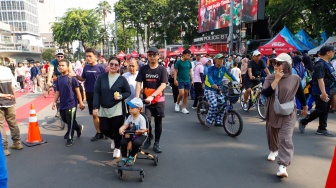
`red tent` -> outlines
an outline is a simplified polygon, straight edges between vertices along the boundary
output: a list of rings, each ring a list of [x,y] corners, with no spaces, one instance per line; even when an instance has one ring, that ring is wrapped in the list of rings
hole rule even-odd
[[[273,53],[272,47],[275,50],[277,55],[281,53],[285,53],[296,50],[296,48],[292,45],[286,42],[284,38],[279,34],[278,34],[270,41],[266,44],[262,46],[261,46],[257,49],[259,50],[261,54],[268,55],[274,54]]]
[[[220,52],[214,49],[209,47],[211,46],[207,45],[209,44],[205,44],[198,52],[195,52],[195,54],[208,54],[212,55],[217,54]]]
[[[179,47],[178,48],[178,49],[174,51],[169,53],[169,56],[176,56],[182,54],[182,53],[184,50],[182,46],[181,46]]]
[[[126,55],[124,52],[120,51],[120,52],[117,56],[117,58],[121,59],[122,61]]]
[[[138,52],[135,50],[131,53],[131,57],[133,57],[138,58],[139,56]]]
[[[192,55],[193,54],[197,53],[199,51],[194,45],[190,45],[192,46],[188,49],[191,51]]]

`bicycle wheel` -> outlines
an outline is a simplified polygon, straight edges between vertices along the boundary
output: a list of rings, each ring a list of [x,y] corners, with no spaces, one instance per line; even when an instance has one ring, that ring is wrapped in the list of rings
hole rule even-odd
[[[244,111],[248,111],[249,109],[248,108],[248,104],[245,104],[244,101],[245,88],[241,93],[240,98],[240,102],[241,106]],[[248,100],[249,102],[249,98],[248,96]]]
[[[205,101],[201,101],[201,103],[200,101],[197,107],[197,116],[199,120],[202,125],[205,125],[206,118],[208,111],[209,107],[209,103]]]
[[[266,110],[266,100],[267,100],[265,96],[263,95],[259,95],[261,96],[257,98],[258,103],[257,106],[257,110],[260,117],[264,120],[267,118],[265,118]]]
[[[240,115],[237,111],[233,110],[229,110],[228,113],[223,116],[223,126],[225,131],[228,135],[232,137],[236,137],[236,136],[240,135],[243,129],[243,121]]]

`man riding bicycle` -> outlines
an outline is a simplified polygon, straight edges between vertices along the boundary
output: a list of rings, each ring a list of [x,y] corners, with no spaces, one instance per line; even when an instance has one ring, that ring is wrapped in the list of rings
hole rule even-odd
[[[56,77],[61,75],[61,73],[58,68],[58,62],[63,59],[64,59],[64,53],[62,49],[60,49],[56,51],[55,56],[56,58],[50,62],[48,73],[47,79],[47,83],[49,87],[51,87],[56,79]],[[69,73],[73,73],[73,70],[71,64],[69,66]],[[51,79],[54,78],[53,80]],[[54,91],[55,93],[55,90]]]
[[[255,78],[261,78],[262,69],[268,76],[270,73],[265,63],[261,59],[261,53],[257,50],[253,52],[252,61],[251,59],[248,63],[248,67],[247,74],[245,78],[244,85],[246,90],[244,96],[244,108],[248,108],[253,104],[248,104],[250,106],[247,106],[247,102],[249,96],[251,91],[251,88],[259,84],[260,82],[261,81]]]
[[[219,102],[220,101],[224,102],[224,96],[220,89],[220,88],[223,84],[223,78],[224,76],[231,81],[237,81],[235,77],[223,66],[224,59],[224,55],[222,54],[217,54],[214,59],[215,63],[216,64],[208,69],[208,73],[206,76],[205,85],[205,89],[204,93],[209,104],[210,104],[205,123],[205,126],[208,127],[212,126],[215,122],[215,126],[221,126],[224,113],[224,111],[221,111],[221,112],[218,116],[216,115],[217,111],[217,107]]]

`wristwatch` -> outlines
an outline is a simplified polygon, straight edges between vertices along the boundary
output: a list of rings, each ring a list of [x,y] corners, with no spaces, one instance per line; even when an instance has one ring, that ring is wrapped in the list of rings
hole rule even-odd
[[[154,98],[156,97],[154,94],[150,95]]]

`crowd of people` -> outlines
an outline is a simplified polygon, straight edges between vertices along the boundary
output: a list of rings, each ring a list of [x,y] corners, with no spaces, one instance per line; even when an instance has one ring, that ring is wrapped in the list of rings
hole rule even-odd
[[[114,158],[123,157],[118,166],[133,165],[135,153],[143,143],[143,148],[149,148],[154,140],[153,149],[156,153],[161,153],[160,140],[162,132],[162,119],[165,115],[165,96],[164,91],[167,85],[171,86],[174,102],[174,110],[188,115],[187,105],[189,97],[194,100],[191,109],[196,109],[199,102],[199,97],[204,95],[209,104],[205,127],[222,126],[222,114],[216,114],[219,101],[225,101],[224,94],[218,91],[224,83],[223,79],[239,82],[241,87],[246,90],[243,103],[246,108],[252,107],[247,100],[251,88],[264,80],[262,94],[267,97],[266,112],[266,132],[270,153],[267,159],[273,162],[277,156],[279,167],[277,175],[283,177],[289,177],[285,167],[290,165],[293,154],[293,147],[292,136],[296,120],[296,116],[299,111],[305,117],[299,119],[299,129],[303,134],[307,124],[319,117],[319,126],[315,134],[329,136],[335,136],[327,128],[328,114],[336,112],[336,60],[334,50],[331,46],[324,46],[315,57],[302,54],[298,51],[264,56],[258,51],[253,51],[252,56],[230,55],[221,53],[214,55],[194,55],[188,50],[184,50],[180,56],[164,58],[160,57],[158,49],[154,47],[149,48],[147,52],[147,58],[139,58],[121,59],[114,57],[107,59],[99,55],[95,49],[89,47],[85,52],[86,60],[71,62],[66,59],[62,50],[56,50],[54,61],[47,62],[18,63],[17,67],[12,64],[7,68],[1,65],[1,79],[0,95],[2,118],[6,118],[9,125],[14,145],[8,147],[7,139],[3,123],[0,123],[5,156],[11,155],[9,149],[23,149],[20,140],[20,131],[16,123],[14,106],[15,102],[15,91],[14,86],[18,85],[21,92],[40,92],[44,81],[49,87],[54,87],[55,93],[52,109],[56,109],[56,102],[60,102],[59,108],[61,119],[69,126],[64,138],[68,147],[73,145],[75,131],[79,139],[85,126],[79,124],[76,120],[76,113],[78,105],[81,110],[85,110],[84,99],[87,103],[87,107],[96,131],[90,141],[97,141],[103,139],[111,139],[111,146]],[[277,113],[275,104],[279,100],[279,104],[288,103],[295,104],[287,115]],[[144,125],[144,118],[138,114],[142,111],[146,114],[149,126]],[[136,135],[129,135],[124,132],[128,129],[136,129]],[[127,146],[129,142],[133,142],[132,152],[127,155]],[[148,103],[144,110],[143,103]],[[311,109],[315,103],[315,111]],[[155,131],[151,130],[154,123]]]

